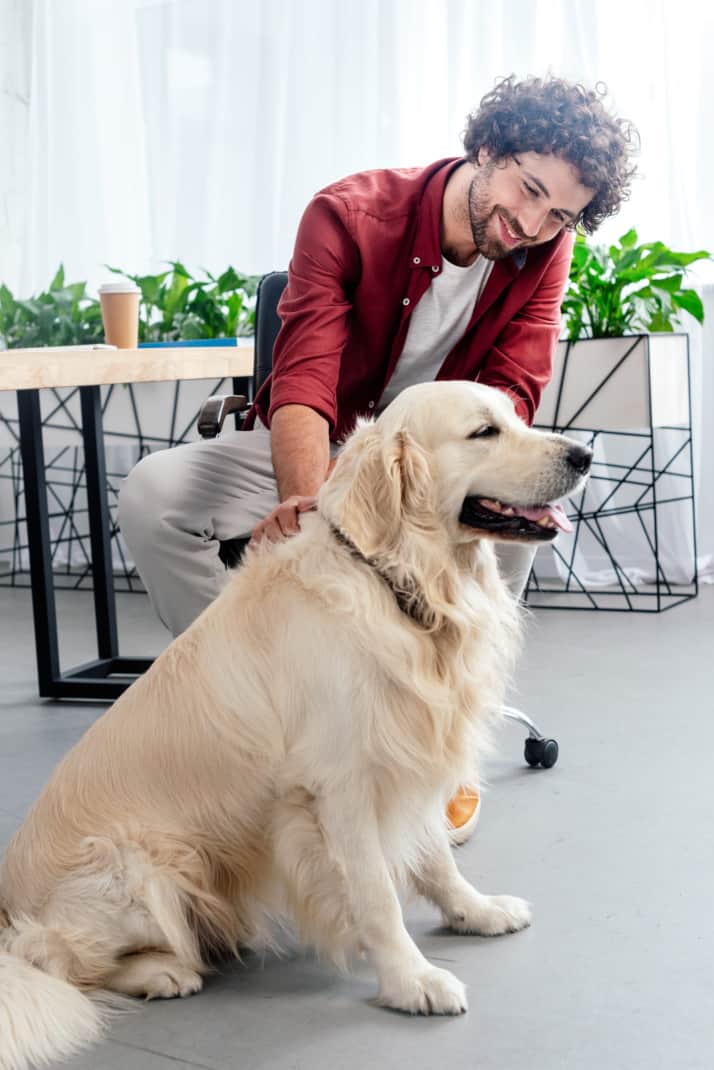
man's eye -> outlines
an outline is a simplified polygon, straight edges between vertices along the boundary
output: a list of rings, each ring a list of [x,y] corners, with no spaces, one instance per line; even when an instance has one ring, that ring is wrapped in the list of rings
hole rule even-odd
[[[499,435],[499,429],[491,425],[487,425],[471,433],[468,437],[470,439],[493,437]]]
[[[538,196],[540,195],[540,191],[536,188],[532,186],[527,183],[524,183],[525,188],[531,195]]]

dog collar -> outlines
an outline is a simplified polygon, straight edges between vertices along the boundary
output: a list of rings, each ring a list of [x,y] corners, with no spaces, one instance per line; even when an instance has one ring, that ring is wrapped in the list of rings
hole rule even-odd
[[[370,567],[390,589],[401,611],[417,624],[424,628],[428,628],[422,612],[421,597],[395,584],[391,578],[377,563],[374,559],[364,555],[348,536],[333,524],[328,522],[330,530],[335,539],[349,551],[351,555]]]

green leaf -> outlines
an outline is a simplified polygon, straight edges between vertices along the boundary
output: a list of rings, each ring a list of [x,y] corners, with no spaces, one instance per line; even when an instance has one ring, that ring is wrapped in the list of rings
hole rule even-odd
[[[243,308],[243,295],[236,291],[229,295],[226,303],[228,312],[226,322],[225,333],[227,337],[233,337],[237,335],[240,316]]]
[[[236,271],[231,266],[218,277],[217,284],[219,293],[223,293],[227,291],[236,291],[241,285],[243,280],[238,275]]]
[[[657,278],[652,281],[652,286],[657,289],[665,291],[670,294],[676,294],[681,288],[683,278],[683,274],[679,273],[665,278]]]
[[[660,312],[655,312],[647,324],[647,330],[651,332],[662,332],[673,333],[673,327],[669,319],[661,314]]]
[[[622,247],[628,249],[633,248],[637,242],[637,231],[632,227],[629,231],[619,239],[619,242]]]
[[[63,264],[60,264],[58,269],[54,277],[49,286],[49,290],[52,291],[60,289],[64,287],[64,271]]]
[[[674,301],[677,306],[690,314],[701,324],[704,320],[704,310],[702,301],[696,291],[690,289],[681,291],[675,296]]]
[[[128,273],[122,269],[111,266],[107,264],[102,265],[113,273],[117,274],[126,279],[130,279],[138,285],[138,276],[132,275]]]
[[[188,271],[183,264],[179,261],[172,261],[168,261],[172,266],[174,274],[183,276],[189,279],[192,277]]]
[[[185,307],[187,294],[188,280],[189,276],[184,272],[175,271],[172,278],[171,284],[166,295],[163,308],[171,319],[177,312],[182,311]]]
[[[0,287],[0,312],[4,316],[11,316],[13,313],[15,305],[15,301],[11,292],[5,284],[1,284]]]
[[[163,307],[163,282],[170,275],[169,271],[156,276],[140,276],[134,277],[134,280],[139,287],[141,292],[141,299],[144,304],[152,306]]]

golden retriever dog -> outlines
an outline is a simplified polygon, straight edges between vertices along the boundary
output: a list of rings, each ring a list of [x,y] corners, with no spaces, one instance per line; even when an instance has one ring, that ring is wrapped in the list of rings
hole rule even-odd
[[[498,716],[520,635],[517,606],[498,575],[492,539],[549,540],[566,521],[555,501],[581,485],[591,453],[575,441],[526,428],[505,394],[470,382],[437,382],[406,389],[375,422],[362,422],[348,439],[312,513],[301,515],[301,533],[281,543],[252,548],[222,594],[95,723],[61,762],[8,848],[0,876],[0,1067],[13,1070],[54,1060],[99,1037],[116,996],[168,997],[194,994],[218,955],[271,944],[275,917],[289,920],[301,938],[343,968],[357,952],[369,955],[377,972],[379,1004],[417,1014],[460,1014],[467,1006],[463,983],[424,957],[405,928],[397,890],[409,886],[436,905],[448,926],[461,933],[503,934],[529,925],[530,909],[523,899],[479,892],[460,875],[449,846],[444,807],[459,785],[473,781],[492,720]]]

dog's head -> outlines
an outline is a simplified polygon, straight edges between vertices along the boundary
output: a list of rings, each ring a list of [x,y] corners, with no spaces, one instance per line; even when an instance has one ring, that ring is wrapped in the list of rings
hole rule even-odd
[[[572,439],[527,428],[517,416],[510,398],[500,391],[473,382],[449,382],[420,384],[404,390],[374,423],[362,423],[348,440],[331,477],[321,492],[321,509],[368,556],[395,553],[405,536],[445,535],[452,545],[483,538],[527,542],[552,540],[560,529],[570,529],[558,499],[575,492],[585,479],[591,463],[591,451]]]

